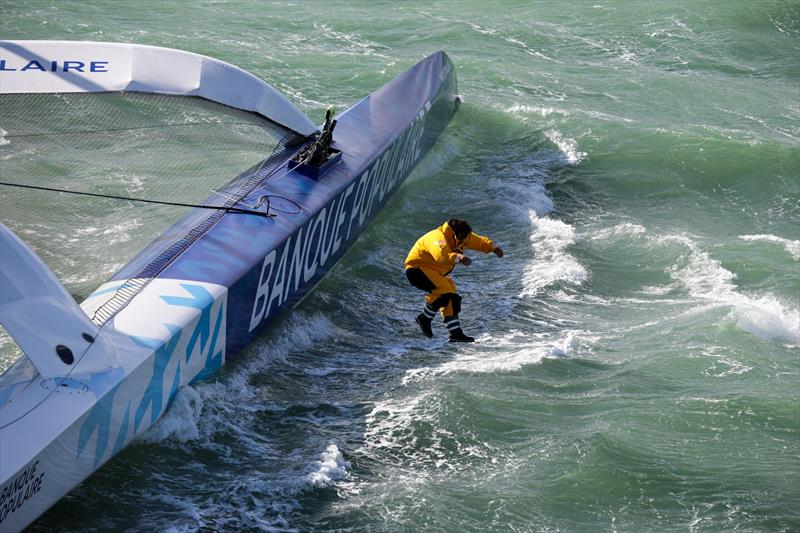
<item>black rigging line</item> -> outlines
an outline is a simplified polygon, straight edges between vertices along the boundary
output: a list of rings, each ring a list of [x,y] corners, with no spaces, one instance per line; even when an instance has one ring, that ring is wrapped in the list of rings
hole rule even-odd
[[[38,186],[19,184],[4,182],[0,182],[0,185],[14,187],[47,191],[104,198],[133,201],[137,202],[166,205],[207,209],[222,210],[233,213],[247,214],[260,216],[266,218],[271,218],[272,215],[259,211],[238,208],[234,207],[216,206],[163,201],[145,199],[112,195],[75,191],[53,188]]]

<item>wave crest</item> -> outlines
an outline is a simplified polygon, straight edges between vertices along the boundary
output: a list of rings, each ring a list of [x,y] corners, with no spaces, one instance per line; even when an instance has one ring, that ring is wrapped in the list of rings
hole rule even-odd
[[[533,210],[529,216],[534,229],[530,239],[537,258],[526,268],[523,278],[523,287],[522,296],[535,296],[542,288],[561,282],[568,283],[574,285],[581,285],[588,277],[588,272],[580,262],[567,252],[567,248],[575,242],[575,232],[572,226],[558,219],[539,218]]]
[[[695,242],[686,236],[670,236],[656,239],[656,242],[679,242],[688,247],[689,252],[685,257],[685,265],[675,264],[668,271],[673,279],[686,287],[690,295],[722,305],[731,307],[739,328],[766,340],[783,340],[800,345],[800,310],[791,308],[772,295],[757,296],[739,292],[735,284],[736,274],[724,268],[719,261],[714,259]]]
[[[800,261],[800,240],[792,240],[769,234],[759,234],[757,235],[740,235],[739,238],[748,241],[762,241],[774,243],[782,245],[787,252],[796,260]]]

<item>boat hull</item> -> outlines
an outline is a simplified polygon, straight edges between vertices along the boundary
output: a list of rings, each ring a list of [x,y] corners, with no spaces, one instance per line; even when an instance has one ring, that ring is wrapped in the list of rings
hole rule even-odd
[[[17,384],[4,389],[11,398],[0,411],[0,531],[16,531],[26,526],[158,420],[181,386],[209,377],[259,333],[282,311],[300,300],[324,276],[353,243],[435,141],[457,109],[455,70],[446,54],[440,52],[429,57],[339,115],[334,147],[342,152],[341,161],[321,178],[313,179],[296,171],[288,158],[250,191],[242,203],[255,203],[263,197],[297,207],[297,213],[274,210],[272,219],[233,213],[222,215],[187,247],[169,258],[170,238],[158,239],[80,305],[91,317],[130,284],[137,286],[136,294],[102,321],[101,332],[115,346],[114,360],[101,369],[79,361],[69,375],[49,383],[29,376],[20,368]],[[199,214],[193,213],[167,232],[174,236],[196,229]]]

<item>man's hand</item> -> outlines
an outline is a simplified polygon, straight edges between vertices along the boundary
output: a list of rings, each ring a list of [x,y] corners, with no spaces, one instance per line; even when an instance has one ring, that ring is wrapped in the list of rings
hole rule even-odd
[[[472,260],[468,257],[464,255],[460,255],[458,262],[463,265],[465,266],[469,266],[472,262]]]
[[[504,252],[503,251],[500,247],[496,247],[493,251],[493,252],[497,257],[501,258],[504,256]]]

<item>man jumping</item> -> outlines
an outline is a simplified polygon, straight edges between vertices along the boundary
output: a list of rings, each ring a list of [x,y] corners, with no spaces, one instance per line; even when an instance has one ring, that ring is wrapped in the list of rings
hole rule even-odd
[[[486,253],[493,253],[498,257],[503,257],[503,250],[490,239],[474,233],[467,222],[453,217],[441,226],[427,233],[417,240],[405,260],[406,276],[413,286],[428,293],[422,313],[416,316],[416,321],[424,335],[429,338],[433,337],[432,320],[437,311],[441,311],[446,326],[449,332],[449,342],[473,342],[474,338],[465,335],[461,328],[459,317],[462,297],[456,293],[456,285],[448,275],[458,263],[468,267],[472,261],[464,254],[464,250],[474,250]]]

